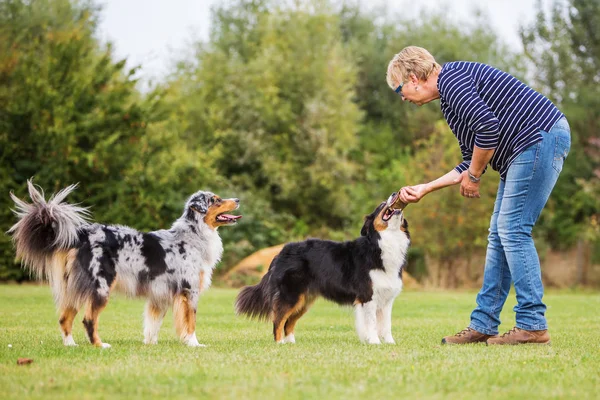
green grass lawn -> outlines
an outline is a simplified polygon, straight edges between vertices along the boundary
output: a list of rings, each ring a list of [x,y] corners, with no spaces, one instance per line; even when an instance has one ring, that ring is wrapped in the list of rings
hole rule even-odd
[[[41,397],[66,398],[147,398],[152,396],[168,398],[287,398],[412,398],[476,398],[480,399],[599,398],[600,391],[600,293],[548,293],[546,299],[553,344],[549,346],[488,347],[483,344],[457,347],[440,346],[440,338],[466,327],[476,293],[450,292],[403,292],[394,306],[393,330],[397,345],[368,346],[360,343],[354,334],[352,310],[320,300],[298,324],[295,345],[278,345],[272,342],[271,325],[236,317],[232,311],[236,290],[212,289],[200,300],[197,337],[207,348],[186,348],[175,337],[171,312],[167,315],[157,346],[142,345],[143,300],[130,300],[115,294],[100,318],[100,336],[113,348],[102,350],[93,347],[86,341],[79,314],[73,335],[79,347],[63,348],[49,287],[24,285],[0,286],[0,399]],[[514,299],[509,300],[502,315],[504,331],[512,328]],[[33,364],[18,367],[16,361],[20,356],[35,359]]]

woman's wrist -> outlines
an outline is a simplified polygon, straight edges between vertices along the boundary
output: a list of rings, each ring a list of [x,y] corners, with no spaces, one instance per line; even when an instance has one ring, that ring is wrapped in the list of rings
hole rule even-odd
[[[469,167],[467,170],[468,177],[470,181],[474,183],[478,183],[480,182],[482,173],[474,173]]]
[[[433,191],[435,190],[433,183],[434,182],[429,182],[425,184],[424,189],[425,187],[424,194],[424,195],[428,194]]]

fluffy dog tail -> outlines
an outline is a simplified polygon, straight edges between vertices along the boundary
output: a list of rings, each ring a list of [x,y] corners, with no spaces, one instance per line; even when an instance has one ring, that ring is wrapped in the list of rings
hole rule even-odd
[[[271,270],[269,270],[258,284],[254,286],[248,286],[243,288],[238,295],[236,299],[235,306],[236,314],[243,314],[253,319],[268,320],[272,309],[272,297],[270,294],[269,285]]]
[[[18,198],[11,191],[10,195],[16,206],[14,212],[18,218],[18,222],[9,229],[8,233],[12,235],[12,239],[16,249],[16,256],[33,275],[38,278],[52,280],[53,270],[58,264],[55,259],[61,252],[63,260],[66,256],[66,251],[78,244],[78,229],[85,224],[89,213],[87,209],[63,202],[67,195],[73,191],[77,185],[71,185],[52,196],[46,201],[42,190],[38,188],[28,179],[28,188],[32,203],[30,204]]]

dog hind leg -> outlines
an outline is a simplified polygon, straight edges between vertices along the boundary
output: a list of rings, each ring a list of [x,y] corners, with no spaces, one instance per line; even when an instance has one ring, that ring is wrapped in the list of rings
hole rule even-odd
[[[284,332],[285,336],[283,339],[284,343],[295,343],[295,339],[294,332],[295,326],[298,320],[305,314],[316,299],[316,297],[311,298],[306,295],[302,295],[298,303],[294,308],[295,312],[291,315],[285,323],[284,328]]]
[[[280,343],[285,343],[283,334],[285,325],[289,318],[298,310],[303,306],[299,306],[297,310],[296,307],[302,300],[299,298],[290,304],[280,298],[275,303],[273,315],[273,333],[275,342]]]
[[[98,321],[100,312],[105,308],[109,298],[95,294],[88,303],[83,321],[83,324],[86,330],[89,339],[92,344],[97,347],[108,348],[112,347],[107,343],[103,343],[98,334]]]
[[[78,311],[75,307],[67,307],[60,311],[60,315],[59,322],[63,339],[63,344],[66,346],[77,346],[72,336],[72,329],[74,320]]]
[[[59,312],[59,323],[64,346],[77,346],[72,336],[72,331],[73,323],[81,305],[74,296],[69,296],[68,286],[68,282],[75,258],[78,250],[72,249],[68,251],[56,252],[51,259],[51,273],[49,281],[52,288],[55,303]]]

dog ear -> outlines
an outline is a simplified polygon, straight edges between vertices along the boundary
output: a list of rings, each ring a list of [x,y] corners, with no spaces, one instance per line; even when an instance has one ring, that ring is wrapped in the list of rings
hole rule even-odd
[[[207,214],[208,208],[209,198],[204,194],[197,194],[190,199],[188,203],[187,213],[186,217],[191,220],[195,220],[196,216],[194,215],[197,213]]]
[[[374,219],[372,214],[364,216],[364,223],[360,233],[362,237],[363,236],[368,236],[369,233],[372,228]]]
[[[208,209],[208,200],[206,195],[202,195],[194,202],[194,206],[198,211],[202,213],[206,213]]]

